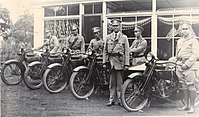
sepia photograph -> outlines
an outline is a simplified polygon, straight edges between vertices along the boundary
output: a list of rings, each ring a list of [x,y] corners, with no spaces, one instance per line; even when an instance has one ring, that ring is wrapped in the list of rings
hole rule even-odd
[[[0,0],[0,92],[0,105],[1,103],[0,113],[1,117],[55,117],[78,116],[131,116],[135,117],[144,116],[157,116],[168,117],[175,116],[197,117],[199,114],[199,0]]]

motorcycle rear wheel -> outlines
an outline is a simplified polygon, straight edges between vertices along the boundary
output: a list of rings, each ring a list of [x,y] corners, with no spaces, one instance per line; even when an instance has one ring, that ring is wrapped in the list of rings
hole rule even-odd
[[[76,97],[78,99],[85,99],[89,97],[93,92],[95,87],[94,84],[94,82],[90,80],[87,80],[91,78],[87,78],[88,75],[89,74],[89,70],[81,70],[77,72],[73,72],[73,74],[71,76],[70,81],[70,85],[71,91],[74,97]]]
[[[23,74],[21,69],[20,68],[18,63],[16,62],[12,62],[8,64],[4,64],[1,70],[1,78],[4,83],[8,85],[16,85],[20,83],[23,79]]]
[[[122,89],[122,93],[121,97],[122,103],[124,107],[127,111],[138,111],[144,108],[146,104],[147,104],[149,99],[147,95],[146,93],[145,95],[145,91],[141,91],[142,88],[145,82],[145,80],[143,80],[143,79],[139,77],[140,78],[136,77],[138,78],[131,79],[127,79],[124,83]]]
[[[27,68],[24,75],[24,82],[27,87],[32,90],[35,90],[41,88],[43,85],[43,83],[41,75],[42,66],[41,64],[37,64],[35,65],[34,65],[30,67]]]
[[[58,93],[62,91],[63,89],[64,91],[64,89],[68,83],[69,80],[68,80],[70,76],[69,74],[66,74],[62,72],[62,66],[56,66],[54,67],[46,70],[43,76],[43,80],[45,89],[50,93]]]

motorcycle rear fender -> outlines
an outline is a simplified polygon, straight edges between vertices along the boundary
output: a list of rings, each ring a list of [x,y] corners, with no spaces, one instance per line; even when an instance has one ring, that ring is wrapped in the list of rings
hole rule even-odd
[[[77,72],[81,70],[89,70],[89,68],[85,66],[80,66],[76,67],[73,71],[73,72]]]
[[[32,63],[28,64],[28,67],[32,67],[34,65],[38,64],[42,65],[43,63],[39,61],[33,61],[35,62],[30,62]]]
[[[48,64],[48,69],[52,69],[53,67],[58,66],[62,67],[63,65],[59,63],[53,63],[49,65]]]
[[[128,78],[132,79],[136,77],[137,76],[142,76],[144,75],[140,72],[135,72],[137,73],[133,73],[129,75],[128,74]]]

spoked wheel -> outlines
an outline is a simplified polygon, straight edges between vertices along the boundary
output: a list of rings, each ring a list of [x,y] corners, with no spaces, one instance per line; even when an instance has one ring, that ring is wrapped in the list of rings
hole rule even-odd
[[[8,85],[16,85],[20,83],[23,79],[23,74],[20,68],[18,63],[17,62],[13,62],[13,63],[6,64],[2,67],[2,71],[1,76],[3,82]]]
[[[94,81],[92,80],[88,80],[93,78],[90,78],[86,77],[88,76],[89,70],[81,70],[77,72],[73,72],[72,76],[71,74],[70,82],[70,86],[72,94],[78,99],[84,99],[88,97],[93,93],[94,89]]]
[[[125,109],[129,111],[137,111],[142,109],[146,105],[148,101],[148,97],[146,93],[146,91],[142,91],[142,87],[143,87],[145,81],[140,78],[136,78],[134,79],[127,79],[123,85],[122,89],[122,93],[121,97],[122,103]]]
[[[32,66],[30,66],[28,67],[25,72],[24,77],[24,81],[26,85],[28,88],[33,90],[41,88],[43,84],[42,77],[41,78],[42,74],[41,76],[42,65],[40,64],[36,64]]]
[[[69,78],[69,74],[66,74],[66,71],[62,72],[62,67],[60,66],[56,66],[50,69],[47,69],[44,74],[43,78],[44,84],[45,89],[49,92],[52,93],[58,93],[62,91],[66,86],[68,84]]]

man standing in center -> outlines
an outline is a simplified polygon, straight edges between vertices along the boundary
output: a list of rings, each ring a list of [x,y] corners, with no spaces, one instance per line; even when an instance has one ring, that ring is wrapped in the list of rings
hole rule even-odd
[[[121,21],[117,19],[113,19],[111,22],[113,31],[111,34],[107,35],[104,46],[103,57],[104,68],[106,66],[105,63],[110,62],[111,68],[110,81],[109,88],[110,92],[109,103],[107,103],[107,106],[111,106],[115,104],[116,99],[117,97],[118,103],[120,106],[121,104],[121,89],[123,81],[122,79],[123,71],[124,69],[128,68],[129,64],[129,44],[127,36],[122,33],[121,30]]]

